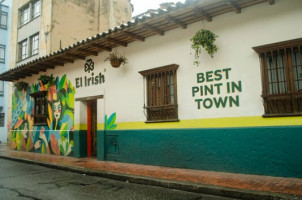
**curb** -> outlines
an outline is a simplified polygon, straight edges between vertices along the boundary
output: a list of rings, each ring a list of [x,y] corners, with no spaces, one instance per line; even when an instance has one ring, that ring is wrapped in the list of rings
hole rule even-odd
[[[165,180],[140,176],[136,176],[123,174],[115,173],[104,171],[98,171],[86,168],[68,166],[58,165],[20,158],[13,157],[2,155],[0,155],[0,158],[30,164],[51,168],[61,170],[67,171],[105,178],[138,184],[161,187],[165,188],[172,189],[180,190],[189,192],[200,193],[210,195],[226,197],[238,199],[261,200],[297,200],[302,199],[302,197],[300,196],[263,192],[248,190],[237,189],[217,186],[197,184],[188,182],[181,182]]]

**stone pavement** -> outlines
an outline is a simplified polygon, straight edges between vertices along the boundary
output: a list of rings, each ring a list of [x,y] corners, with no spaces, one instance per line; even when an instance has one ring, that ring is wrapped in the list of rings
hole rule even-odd
[[[302,179],[264,176],[207,171],[163,167],[103,161],[97,161],[96,158],[78,158],[40,154],[9,150],[9,147],[4,144],[0,144],[0,158],[8,159],[55,168],[65,170],[81,173],[89,175],[93,175],[130,182],[164,187],[169,188],[189,191],[241,199],[302,199]]]

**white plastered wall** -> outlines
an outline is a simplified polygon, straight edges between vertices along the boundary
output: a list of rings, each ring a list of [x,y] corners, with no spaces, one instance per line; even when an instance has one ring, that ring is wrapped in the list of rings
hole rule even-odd
[[[138,41],[128,44],[128,47],[121,47],[113,50],[128,57],[129,63],[119,68],[112,68],[108,62],[103,62],[109,52],[103,52],[96,56],[89,57],[95,62],[94,74],[102,73],[105,77],[105,83],[88,87],[76,88],[76,97],[103,95],[103,99],[98,100],[98,104],[103,104],[98,107],[98,123],[103,122],[105,114],[117,113],[117,122],[145,121],[143,89],[143,78],[138,72],[144,70],[172,64],[178,64],[179,68],[177,72],[177,84],[179,112],[179,120],[192,119],[252,116],[259,116],[264,113],[261,96],[261,84],[260,67],[258,55],[253,51],[252,47],[271,43],[300,38],[302,34],[301,20],[302,16],[302,0],[280,0],[271,6],[265,3],[243,9],[241,15],[234,12],[214,17],[212,22],[199,22],[189,25],[187,29],[177,29],[166,32],[164,36],[155,35],[142,42]],[[192,96],[192,87],[200,85],[196,81],[196,74],[209,71],[226,68],[231,68],[229,81],[242,81],[242,92],[238,93],[240,100],[240,106],[221,108],[202,109],[198,110],[195,100]],[[218,35],[217,42],[219,49],[213,59],[203,51],[200,60],[200,66],[193,65],[194,53],[190,46],[190,38],[201,28],[209,29]],[[67,78],[75,85],[75,78],[89,75],[84,70],[85,60],[78,60],[72,64],[67,64],[63,67],[57,67],[53,70],[48,70],[47,75],[52,73],[56,76],[67,74]],[[75,124],[85,122],[84,112],[86,107],[83,103],[75,102]],[[38,75],[30,77],[32,81],[36,81]],[[219,83],[226,83],[225,78]]]

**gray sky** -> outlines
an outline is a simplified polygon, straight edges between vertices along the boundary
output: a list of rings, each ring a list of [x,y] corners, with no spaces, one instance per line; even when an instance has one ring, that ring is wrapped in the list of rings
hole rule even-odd
[[[132,16],[135,16],[144,12],[149,9],[155,9],[159,8],[159,4],[166,2],[182,2],[182,3],[186,0],[131,0],[131,2],[134,6],[134,11]]]

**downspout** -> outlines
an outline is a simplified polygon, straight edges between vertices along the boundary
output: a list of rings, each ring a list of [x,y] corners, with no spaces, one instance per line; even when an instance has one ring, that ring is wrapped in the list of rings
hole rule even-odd
[[[97,33],[100,33],[100,11],[101,7],[100,9],[101,5],[101,0],[97,1],[99,2],[98,9],[98,20],[97,29]]]

